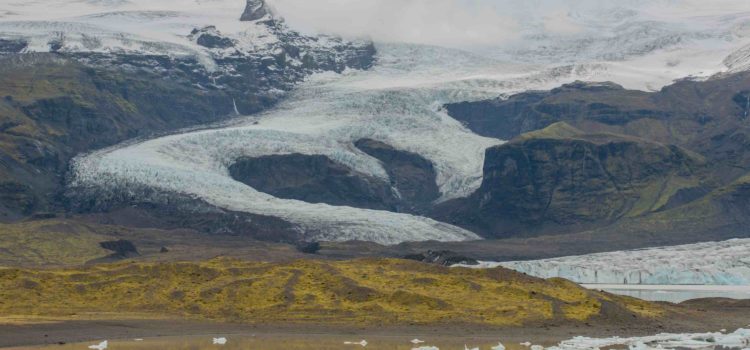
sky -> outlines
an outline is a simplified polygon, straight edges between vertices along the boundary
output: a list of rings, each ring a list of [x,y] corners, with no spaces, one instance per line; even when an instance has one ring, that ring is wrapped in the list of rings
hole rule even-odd
[[[464,48],[474,46],[493,46],[520,39],[524,33],[564,35],[584,35],[587,25],[580,23],[580,18],[597,18],[589,15],[580,17],[580,13],[597,13],[605,17],[618,8],[634,9],[647,16],[681,19],[702,14],[729,13],[750,10],[750,0],[267,0],[291,25],[302,31],[330,33],[351,37],[364,37],[386,42],[407,42]]]
[[[513,39],[518,31],[517,20],[497,8],[493,1],[430,0],[272,0],[269,1],[288,22],[304,31],[330,32],[347,36],[369,37],[378,41],[410,42],[451,46],[493,44],[499,41]]]

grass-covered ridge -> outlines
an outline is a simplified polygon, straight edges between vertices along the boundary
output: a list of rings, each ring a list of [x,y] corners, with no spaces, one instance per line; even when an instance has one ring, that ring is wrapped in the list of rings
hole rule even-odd
[[[596,317],[657,318],[667,312],[662,306],[584,289],[568,281],[537,279],[501,268],[485,270],[443,267],[396,259],[371,259],[340,261],[301,260],[290,263],[260,263],[226,259],[217,259],[205,262],[145,263],[130,262],[81,268],[48,270],[0,269],[0,315],[67,317],[85,313],[147,314],[157,317],[181,317],[254,323],[267,322],[318,322],[350,324],[434,324],[454,322],[503,326],[589,320]]]
[[[33,221],[10,224],[0,223],[0,266],[81,265],[91,260],[105,257],[113,252],[102,248],[99,243],[104,241],[113,240],[114,238],[100,233],[89,225],[63,220],[48,220],[44,221]]]

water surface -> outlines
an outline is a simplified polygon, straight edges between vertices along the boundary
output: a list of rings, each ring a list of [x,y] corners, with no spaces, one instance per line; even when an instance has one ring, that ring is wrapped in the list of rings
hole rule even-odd
[[[693,299],[706,298],[750,299],[750,286],[720,285],[634,285],[630,284],[626,285],[622,284],[583,284],[582,286],[590,289],[603,290],[614,294],[630,296],[650,301],[663,301],[677,303]]]
[[[422,340],[426,342],[415,345],[411,343],[412,337],[364,337],[367,343],[366,348],[358,344],[345,344],[345,342],[362,342],[363,337],[356,337],[311,335],[301,336],[233,336],[229,335],[225,345],[213,345],[213,336],[168,337],[140,340],[110,340],[107,350],[142,350],[149,349],[172,350],[206,350],[210,349],[231,350],[247,350],[252,349],[275,350],[336,350],[359,349],[408,350],[416,348],[434,346],[440,349],[459,349],[463,350],[465,345],[470,349],[478,347],[482,349],[490,349],[498,344],[497,340],[485,338],[443,338],[427,337]],[[37,349],[57,349],[61,350],[88,349],[88,346],[98,344],[99,340],[91,342],[37,347]],[[529,348],[516,344],[504,344],[508,350],[521,350]],[[214,337],[223,337],[218,334]]]

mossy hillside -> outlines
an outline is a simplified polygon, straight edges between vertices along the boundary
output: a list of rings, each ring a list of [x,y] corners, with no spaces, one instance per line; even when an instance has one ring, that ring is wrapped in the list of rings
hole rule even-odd
[[[120,218],[113,215],[45,219],[7,224],[0,223],[0,267],[47,268],[77,267],[86,264],[113,262],[124,257],[115,255],[114,251],[101,248],[101,242],[124,240],[133,243],[139,254],[129,256],[129,261],[149,262],[202,261],[220,256],[270,262],[292,261],[306,256],[293,245],[253,240],[245,236],[225,235],[209,235],[202,231],[167,227],[157,228],[134,227],[124,226],[133,222],[129,214],[120,213]]]
[[[747,230],[749,205],[746,199],[747,186],[740,185],[750,163],[750,133],[747,102],[750,73],[717,76],[704,81],[682,80],[657,92],[627,90],[612,83],[592,83],[576,82],[548,91],[529,91],[505,98],[448,105],[449,114],[480,135],[512,140],[507,144],[490,148],[487,153],[483,187],[471,198],[444,204],[436,210],[437,218],[495,237],[584,233],[588,235],[615,234],[623,238],[631,235],[663,237],[650,242],[652,246],[668,240],[675,244],[732,237]]]
[[[89,225],[69,221],[55,220],[23,222],[13,224],[0,224],[0,266],[17,265],[33,266],[54,265],[79,265],[91,260],[103,257],[113,253],[100,247],[99,243],[114,238],[100,233]]]
[[[208,123],[224,119],[231,111],[231,98],[224,92],[216,90],[210,91],[199,89],[179,77],[166,78],[144,71],[87,67],[72,60],[53,55],[35,54],[21,57],[0,57],[0,200],[0,220],[12,220],[37,212],[59,211],[58,199],[70,159],[78,153],[109,146],[124,140],[192,125]]]
[[[431,324],[455,322],[503,326],[556,322],[583,321],[600,317],[603,303],[629,318],[657,318],[667,312],[662,306],[587,290],[565,280],[541,280],[503,269],[479,270],[443,267],[402,260],[372,259],[333,262],[313,260],[301,260],[290,263],[257,263],[224,259],[195,263],[123,263],[72,269],[43,270],[9,269],[0,270],[0,314],[57,317],[86,313],[148,314],[154,316],[182,317],[241,322],[320,322],[350,324]]]
[[[560,122],[548,128],[524,136],[506,144],[487,149],[483,182],[478,192],[468,199],[444,204],[448,217],[437,216],[444,221],[462,224],[469,228],[497,237],[522,234],[565,233],[590,227],[604,226],[624,218],[640,217],[661,210],[679,190],[686,188],[701,187],[705,171],[703,158],[681,148],[638,139],[634,137],[608,134],[576,134],[574,129]]]

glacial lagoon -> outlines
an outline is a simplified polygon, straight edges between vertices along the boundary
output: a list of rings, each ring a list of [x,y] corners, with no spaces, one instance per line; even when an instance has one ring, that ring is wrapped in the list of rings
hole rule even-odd
[[[108,340],[105,349],[112,350],[144,350],[148,349],[173,350],[247,350],[255,349],[272,350],[345,350],[349,349],[404,350],[419,349],[423,350],[444,349],[490,349],[498,345],[498,341],[489,339],[455,338],[427,338],[423,339],[404,337],[358,337],[312,335],[278,336],[255,336],[249,335],[241,336],[207,336],[167,337],[151,339]],[[102,341],[92,341],[83,343],[43,346],[36,349],[76,350],[81,349],[98,349]],[[530,348],[519,344],[504,344],[507,350],[527,350]],[[413,340],[425,341],[413,343]],[[221,340],[227,340],[223,345]]]
[[[639,337],[621,337],[593,338],[578,336],[555,344],[533,343],[532,342],[499,344],[497,340],[486,338],[416,338],[410,339],[404,336],[387,337],[383,336],[362,339],[355,336],[312,335],[278,336],[199,336],[125,340],[119,341],[106,341],[38,347],[38,349],[59,349],[63,350],[86,349],[144,350],[149,349],[174,350],[206,350],[210,349],[235,350],[243,349],[286,350],[344,350],[348,349],[429,350],[452,349],[463,350],[560,350],[615,349],[647,350],[652,349],[685,349],[692,350],[745,349],[750,348],[750,329],[740,329],[733,331],[724,330],[702,333],[688,333],[676,334],[664,333]]]
[[[675,303],[679,303],[687,300],[703,298],[719,298],[742,299],[750,299],[750,286],[726,285],[651,285],[621,284],[583,284],[583,286],[590,289],[601,290],[615,294],[629,296],[650,301],[663,301]]]

